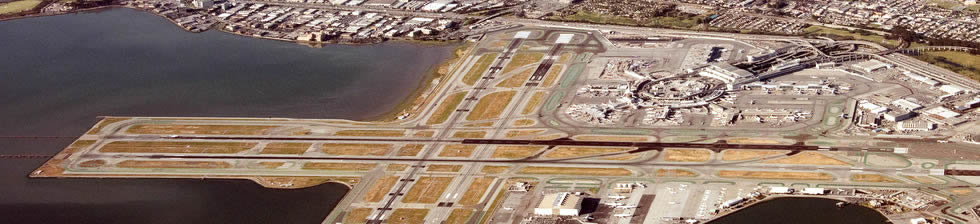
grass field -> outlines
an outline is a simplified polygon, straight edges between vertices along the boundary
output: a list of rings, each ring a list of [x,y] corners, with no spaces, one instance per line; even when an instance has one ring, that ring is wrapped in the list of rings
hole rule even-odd
[[[228,142],[168,142],[146,141],[118,141],[111,142],[101,147],[98,151],[109,153],[210,153],[223,154],[238,153],[254,147],[258,143]]]
[[[336,136],[360,136],[381,137],[401,137],[405,136],[405,130],[340,130],[333,134]]]
[[[780,164],[787,164],[810,165],[850,165],[849,163],[824,155],[818,152],[801,152],[801,153],[788,157],[782,158],[763,161],[761,163]]]
[[[465,224],[472,215],[474,213],[474,209],[466,209],[456,208],[458,209],[453,209],[449,216],[445,221],[444,224]]]
[[[770,156],[780,155],[788,153],[788,151],[778,150],[751,150],[737,149],[739,150],[732,149],[721,151],[721,159],[724,161],[728,161],[745,160],[762,158]]]
[[[444,122],[448,119],[452,112],[454,112],[458,106],[462,101],[465,97],[468,92],[460,92],[449,95],[438,107],[432,114],[426,122],[427,125],[440,124]]]
[[[293,143],[275,142],[273,143],[268,143],[260,152],[260,154],[303,154],[307,150],[308,150],[312,143]]]
[[[518,127],[524,127],[533,125],[537,122],[535,120],[529,119],[518,119],[520,120],[516,120],[513,122],[513,126]]]
[[[438,157],[469,157],[473,152],[476,149],[477,145],[448,144],[450,145],[444,145],[442,149],[438,155]]]
[[[457,131],[453,133],[452,137],[455,138],[482,138],[486,135],[486,131]]]
[[[429,209],[416,209],[402,208],[394,209],[394,210],[388,218],[385,223],[392,224],[414,224],[425,223],[425,218],[429,211]]]
[[[435,165],[429,165],[426,171],[431,172],[457,172],[461,170],[462,166],[463,165],[451,165],[437,164]]]
[[[555,159],[580,157],[597,155],[613,153],[629,151],[633,148],[600,147],[577,147],[559,146],[544,155],[544,158]]]
[[[349,171],[366,171],[374,168],[378,165],[374,163],[338,163],[316,162],[308,162],[303,165],[302,169],[319,170],[326,170]]]
[[[561,65],[553,65],[542,81],[540,86],[543,87],[552,87],[556,81],[557,81],[561,74],[563,66]],[[564,54],[561,56],[564,57]]]
[[[822,36],[826,36],[836,40],[842,40],[848,38],[858,40],[863,40],[884,45],[891,46],[896,46],[901,42],[898,40],[888,40],[883,36],[875,34],[864,34],[854,31],[833,28],[821,26],[809,26],[803,30],[804,33],[817,35]]]
[[[493,126],[494,122],[480,122],[478,123],[472,123],[464,125],[464,127],[489,127]]]
[[[400,177],[398,176],[386,176],[377,180],[368,191],[364,196],[363,200],[367,202],[380,202],[389,191],[397,182]]]
[[[535,70],[534,68],[529,68],[520,72],[505,79],[496,85],[496,87],[507,88],[514,88],[521,87],[530,77]]]
[[[485,120],[498,118],[504,110],[510,103],[517,91],[499,91],[483,96],[469,113],[466,118],[468,120]]]
[[[723,170],[718,172],[718,176],[722,177],[731,178],[760,179],[779,179],[802,180],[834,180],[833,176],[825,173],[809,172],[791,172],[769,171],[755,171],[733,170]]]
[[[497,146],[490,158],[497,158],[514,159],[525,158],[529,156],[533,155],[540,150],[544,148],[543,146]]]
[[[507,65],[502,69],[501,74],[506,74],[514,70],[524,66],[536,63],[544,57],[544,53],[532,52],[520,52],[513,55]]]
[[[356,224],[354,223],[360,224],[365,223],[369,215],[372,213],[373,209],[371,208],[354,208],[348,213],[344,216],[343,223],[346,224]]]
[[[524,106],[521,112],[522,115],[527,115],[532,113],[536,111],[540,105],[544,100],[547,95],[547,92],[543,91],[536,91],[530,98]]]
[[[30,10],[38,6],[43,1],[39,0],[20,0],[22,1],[17,1],[5,3],[0,4],[0,15],[10,14],[17,13]]]
[[[424,145],[420,144],[410,144],[403,146],[397,151],[396,156],[415,156],[423,149]]]
[[[443,192],[448,186],[453,179],[453,177],[436,177],[427,176],[418,178],[416,182],[404,196],[402,199],[402,203],[435,203],[441,196]]]
[[[521,168],[521,170],[517,173],[522,174],[554,175],[570,175],[593,176],[628,176],[634,174],[630,171],[622,168],[595,168],[573,167],[552,167],[532,166]]]
[[[201,168],[205,169],[226,168],[232,168],[231,164],[226,162],[210,161],[162,161],[156,160],[152,161],[132,160],[126,160],[116,164],[115,167],[126,168]]]
[[[467,206],[471,205],[475,205],[480,202],[480,200],[484,194],[488,189],[495,178],[493,177],[481,177],[475,179],[469,186],[466,191],[458,202],[461,205]]]
[[[861,182],[884,183],[900,183],[902,182],[893,178],[892,178],[877,174],[855,174],[851,175],[851,181]]]
[[[508,138],[521,137],[532,136],[541,133],[545,132],[547,130],[542,129],[538,129],[536,130],[513,130],[509,131],[504,135]]]
[[[126,130],[127,133],[138,134],[196,134],[219,135],[262,135],[272,129],[279,127],[279,126],[240,125],[166,125],[148,124],[146,125],[134,125]]]
[[[695,149],[666,149],[665,152],[665,161],[680,162],[704,162],[710,159],[711,151],[707,150]]]
[[[480,57],[467,72],[462,79],[462,82],[468,85],[473,85],[479,80],[483,73],[487,71],[489,67],[493,62],[498,55],[497,53],[490,53],[480,56]]]
[[[506,171],[511,167],[509,166],[485,166],[481,168],[481,172],[482,172],[486,174],[498,174],[502,173]]]
[[[698,176],[698,174],[692,171],[687,170],[683,169],[657,169],[656,172],[656,176],[659,177],[694,177]]]
[[[393,148],[393,144],[382,144],[360,143],[325,143],[320,147],[321,151],[329,155],[341,155],[364,156],[380,156],[388,154]]]
[[[915,56],[915,58],[952,71],[965,76],[971,79],[980,81],[980,55],[973,55],[965,52],[949,51],[944,51],[942,52],[926,52],[923,54]]]

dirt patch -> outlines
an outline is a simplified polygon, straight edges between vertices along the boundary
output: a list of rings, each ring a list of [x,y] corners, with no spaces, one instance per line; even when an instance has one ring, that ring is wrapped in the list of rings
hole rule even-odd
[[[509,131],[504,135],[508,138],[522,137],[531,136],[545,132],[547,130],[541,129],[537,129],[539,130],[513,130]]]
[[[535,70],[532,68],[528,68],[500,82],[496,87],[507,88],[512,88],[521,87],[530,77]]]
[[[429,165],[426,171],[431,172],[457,172],[461,170],[462,166],[463,165],[449,165],[437,164],[435,165]]]
[[[107,162],[104,160],[88,160],[78,164],[79,167],[89,168],[100,167],[106,165]]]
[[[463,224],[467,222],[474,212],[474,210],[472,209],[453,209],[448,218],[447,219],[444,224]]]
[[[294,154],[298,155],[306,152],[313,143],[288,143],[276,142],[274,143],[268,143],[260,152],[260,154]]]
[[[379,202],[385,197],[392,187],[396,184],[400,177],[398,176],[386,176],[377,180],[363,197],[363,200],[367,202]]]
[[[902,175],[900,176],[920,183],[927,184],[944,184],[947,182],[932,177],[926,176],[918,176]]]
[[[438,157],[469,157],[473,152],[476,149],[477,145],[448,144],[450,145],[444,145],[442,149],[438,155]]]
[[[477,123],[465,124],[464,127],[489,127],[493,126],[494,122],[479,122],[481,123]]]
[[[697,149],[666,149],[665,152],[665,161],[682,162],[704,162],[709,160],[711,155],[711,151],[707,150]]]
[[[893,178],[877,174],[855,174],[851,175],[851,181],[862,182],[885,183],[901,183],[901,181],[899,181]]]
[[[723,161],[731,161],[744,160],[764,158],[766,157],[778,155],[787,154],[789,151],[781,150],[755,150],[729,149],[724,151],[723,150],[721,156]]]
[[[466,191],[458,202],[460,205],[464,205],[468,206],[471,205],[475,205],[480,202],[480,200],[491,184],[495,179],[494,177],[481,177],[475,179],[469,186]]]
[[[634,174],[630,171],[622,168],[592,168],[570,167],[552,167],[530,166],[521,169],[518,173],[523,174],[534,174],[557,175],[572,175],[595,176],[628,176]]]
[[[265,134],[272,129],[280,127],[278,126],[242,125],[168,125],[147,124],[143,125],[134,125],[126,130],[127,133],[138,134],[195,134],[218,135],[261,135]]]
[[[354,208],[348,213],[344,216],[343,223],[346,224],[361,224],[365,223],[369,215],[372,213],[373,209],[369,208]]]
[[[498,118],[504,110],[509,104],[516,92],[517,91],[501,91],[495,92],[482,97],[467,115],[466,120],[485,120]]]
[[[544,148],[544,146],[497,146],[490,158],[499,158],[514,159],[525,158],[533,155],[537,152]]]
[[[434,136],[435,132],[436,131],[418,131],[413,134],[413,137],[430,137]]]
[[[545,88],[553,86],[560,76],[562,71],[563,66],[561,65],[553,65],[550,69],[549,71],[542,82],[541,87],[545,87]]]
[[[453,133],[452,138],[482,138],[486,135],[487,131],[457,131]]]
[[[810,165],[850,165],[849,163],[824,155],[818,152],[811,152],[802,152],[792,156],[788,157],[762,161],[762,163],[779,164],[787,164]]]
[[[405,130],[342,130],[334,133],[335,136],[359,136],[380,137],[401,137],[405,136]]]
[[[360,177],[343,177],[339,176],[317,177],[289,176],[276,176],[272,177],[268,176],[261,176],[254,179],[252,179],[264,187],[280,189],[297,189],[315,186],[329,182],[335,182],[347,184],[348,186],[352,186],[360,181]]]
[[[560,146],[555,148],[551,151],[544,155],[544,158],[555,159],[571,158],[589,156],[599,155],[613,153],[629,151],[633,148],[600,147],[576,147]]]
[[[484,166],[480,171],[486,174],[499,174],[505,172],[509,169],[510,169],[510,166]]]
[[[424,145],[420,144],[407,144],[409,145],[402,146],[395,155],[399,156],[415,156],[423,149]]]
[[[694,177],[698,176],[698,174],[692,171],[683,169],[657,169],[656,174],[657,177]]]
[[[336,163],[314,162],[308,162],[303,165],[302,169],[321,170],[327,170],[350,171],[366,171],[374,168],[378,165],[374,163]]]
[[[151,141],[115,141],[102,146],[98,151],[109,153],[206,153],[225,154],[238,153],[254,147],[257,143],[239,142],[173,142]]]
[[[723,170],[718,172],[718,176],[722,177],[731,178],[761,179],[780,179],[803,180],[832,180],[835,178],[827,173],[807,172],[789,172],[767,171],[754,171],[732,170]]]
[[[524,127],[533,125],[537,122],[535,120],[529,119],[518,119],[520,120],[516,120],[513,122],[513,126],[518,127]]]
[[[441,124],[447,120],[451,114],[455,110],[465,97],[468,92],[458,92],[450,95],[444,99],[442,103],[440,103],[438,107],[432,114],[426,122],[427,125]]]
[[[597,141],[620,142],[644,142],[649,141],[649,138],[644,136],[629,136],[607,135],[578,135],[571,138],[580,141]]]
[[[481,56],[472,66],[467,72],[462,79],[462,82],[466,84],[471,86],[475,84],[479,79],[483,73],[487,71],[489,67],[498,55],[497,53],[489,53]]]
[[[326,143],[320,146],[321,151],[329,155],[341,155],[364,156],[382,156],[388,154],[393,148],[393,144],[380,144],[358,143]]]
[[[430,209],[417,209],[399,208],[395,209],[385,222],[389,224],[414,224],[425,223],[425,218],[429,210]]]
[[[402,199],[402,203],[435,203],[441,196],[443,192],[448,186],[453,179],[453,177],[435,177],[428,176],[419,178],[409,191],[404,196]]]
[[[407,164],[390,164],[386,166],[386,171],[402,171],[406,170],[409,165]]]
[[[126,168],[192,168],[209,169],[230,168],[233,166],[227,162],[207,161],[156,161],[134,160],[126,160],[116,164],[115,167]]]
[[[544,53],[532,52],[521,52],[514,54],[511,58],[510,62],[504,67],[501,73],[506,74],[512,71],[521,67],[535,63],[539,61],[544,57]]]

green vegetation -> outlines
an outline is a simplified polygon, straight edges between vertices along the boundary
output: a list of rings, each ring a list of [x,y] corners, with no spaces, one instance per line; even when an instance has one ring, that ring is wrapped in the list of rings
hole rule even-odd
[[[941,52],[924,52],[922,55],[914,56],[918,59],[943,68],[950,70],[963,75],[971,79],[980,80],[980,55],[969,54],[965,52],[947,51]]]
[[[487,70],[498,54],[496,53],[488,53],[490,54],[485,54],[481,56],[467,72],[465,76],[464,76],[462,80],[465,84],[470,85],[474,85],[484,72]]]
[[[887,47],[896,46],[901,42],[897,40],[886,39],[884,36],[863,30],[849,30],[839,29],[821,26],[810,26],[804,29],[804,34],[821,36],[825,36],[837,40],[849,39],[858,40],[863,40],[880,44]]]
[[[43,1],[39,0],[20,0],[22,1],[17,1],[0,4],[0,15],[10,14],[22,12],[30,10],[38,6]]]
[[[930,0],[929,3],[932,4],[936,4],[938,7],[951,10],[957,7],[961,6],[962,5],[958,2],[947,0]]]

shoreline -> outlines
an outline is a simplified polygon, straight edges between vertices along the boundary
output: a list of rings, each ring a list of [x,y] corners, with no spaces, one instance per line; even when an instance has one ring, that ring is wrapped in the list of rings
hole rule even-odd
[[[444,66],[452,67],[454,63],[462,56],[456,53],[460,50],[469,51],[464,40],[454,40],[450,41],[430,40],[391,39],[369,42],[344,42],[334,41],[320,42],[304,41],[262,36],[247,35],[222,29],[217,27],[221,22],[216,23],[207,30],[196,32],[190,30],[180,25],[174,20],[168,17],[151,11],[136,7],[116,4],[68,11],[58,13],[44,14],[39,13],[22,16],[11,17],[0,19],[0,22],[12,20],[83,13],[99,10],[110,10],[118,8],[130,9],[164,18],[173,25],[179,27],[186,32],[195,33],[201,33],[209,31],[215,31],[248,38],[287,42],[317,48],[321,45],[339,45],[362,46],[381,44],[387,42],[411,44],[429,47],[440,47],[457,45],[450,53],[449,57],[426,69],[421,79],[416,83],[416,87],[402,100],[395,104],[394,108],[374,116],[370,116],[363,119],[341,119],[355,122],[372,123],[390,123],[399,121],[398,116],[416,107],[423,107],[430,100],[425,100],[421,103],[413,103],[423,96],[427,96],[440,87],[447,75],[451,75],[451,71],[447,71],[447,74],[439,74],[439,69]],[[418,114],[410,112],[411,116],[404,119],[411,119]],[[440,80],[439,84],[433,85],[433,80]]]
[[[761,203],[784,198],[813,198],[826,199],[833,200],[846,203],[849,205],[855,205],[870,209],[876,212],[887,220],[887,216],[883,213],[877,209],[873,208],[866,207],[848,201],[843,198],[820,196],[796,195],[773,195],[765,198],[761,200],[756,201],[743,205],[742,207],[735,210],[732,210],[719,215],[704,221],[704,223],[711,223],[717,220],[737,213],[743,210]]]

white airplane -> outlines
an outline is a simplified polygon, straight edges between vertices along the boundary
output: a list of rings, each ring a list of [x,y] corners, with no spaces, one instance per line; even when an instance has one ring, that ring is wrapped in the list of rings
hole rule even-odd
[[[615,195],[612,195],[608,196],[608,198],[613,199],[625,199],[626,197],[627,196]]]
[[[619,206],[623,205],[622,203],[614,202],[613,202],[604,203],[607,205],[612,206]]]
[[[613,216],[618,217],[631,217],[634,215],[630,214],[616,214]]]
[[[639,206],[633,205],[629,205],[627,206],[617,206],[617,208],[628,209],[636,208]]]

